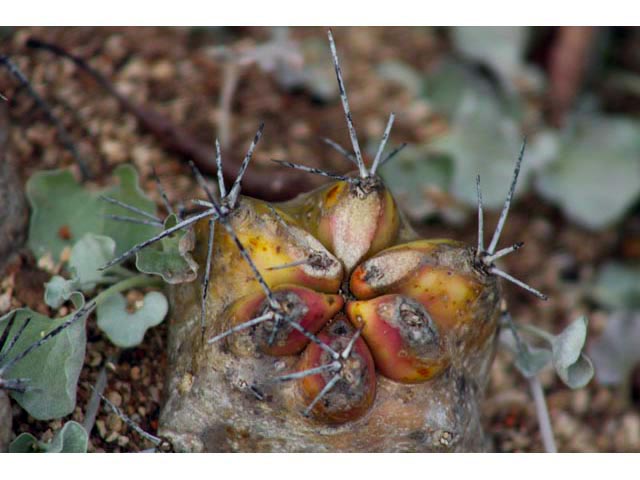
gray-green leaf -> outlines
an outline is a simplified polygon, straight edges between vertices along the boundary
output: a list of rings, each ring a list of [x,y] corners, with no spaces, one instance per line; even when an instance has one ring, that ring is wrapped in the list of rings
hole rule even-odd
[[[178,232],[136,253],[136,266],[138,270],[144,273],[159,275],[168,283],[173,284],[189,282],[195,280],[197,276],[198,266],[190,254],[195,245],[195,235],[193,229],[189,228],[184,231]],[[169,215],[165,222],[165,229],[172,228],[177,222],[176,215]]]
[[[109,279],[118,280],[111,276],[111,272],[118,267],[113,267],[105,272],[98,269],[114,256],[115,242],[108,237],[91,233],[87,233],[74,245],[71,251],[69,262],[69,269],[73,275],[71,279],[67,280],[60,276],[54,276],[45,286],[45,302],[53,308],[59,308],[64,302],[68,300],[73,292],[80,291],[87,293],[93,290],[98,283],[110,283]]]
[[[530,378],[536,375],[549,364],[552,358],[552,352],[547,348],[540,348],[530,345],[521,337],[518,349],[518,344],[510,330],[503,330],[500,336],[500,341],[505,346],[514,354],[515,366],[524,377]]]
[[[11,392],[11,396],[32,416],[39,420],[47,420],[64,416],[70,414],[75,408],[77,383],[83,363],[86,343],[85,316],[33,351],[3,374],[6,379],[28,379],[28,389],[25,393]],[[31,321],[3,363],[5,364],[18,354],[69,318],[69,317],[50,319],[27,308],[21,308],[16,311],[16,317],[9,339],[14,336],[27,318],[31,316]],[[76,308],[80,308],[85,304],[81,294],[76,294],[71,299],[80,302],[76,304]],[[0,331],[2,331],[9,318],[10,313],[0,319]]]
[[[450,155],[454,162],[454,172],[451,191],[457,198],[472,206],[477,205],[476,176],[481,174],[481,180],[484,204],[489,208],[496,208],[502,205],[512,179],[514,166],[522,144],[522,138],[517,122],[504,112],[497,100],[491,96],[480,97],[468,91],[463,97],[456,113],[452,119],[448,133],[436,140],[432,145],[433,150]],[[556,137],[548,131],[529,139],[519,181],[520,187],[516,191],[516,195],[525,191],[527,180],[532,172],[541,168],[553,159],[556,152]]]
[[[589,358],[585,356],[582,352],[586,339],[588,321],[585,316],[581,316],[573,322],[558,335],[554,337],[552,344],[553,362],[556,371],[565,384],[572,388],[580,388],[586,385],[590,381],[593,376],[594,372],[592,364]]]
[[[70,299],[71,295],[79,290],[79,286],[76,278],[68,280],[58,275],[56,275],[50,279],[50,281],[45,284],[45,303],[52,308],[57,309],[65,302]]]
[[[620,263],[614,262],[608,262],[601,267],[597,275],[594,286],[592,290],[592,294],[596,301],[609,308],[616,309],[640,309],[640,268],[634,267]]]
[[[440,211],[441,207],[433,202],[429,195],[429,191],[448,191],[452,180],[453,172],[453,166],[451,160],[447,157],[431,154],[426,147],[409,145],[399,154],[397,159],[392,160],[383,166],[380,173],[387,185],[410,218],[416,220],[422,220]]]
[[[109,297],[97,307],[97,325],[109,338],[116,345],[123,348],[134,347],[142,342],[145,333],[148,328],[155,326],[162,322],[168,310],[168,303],[166,298],[161,292],[150,292],[145,295],[143,305],[132,314],[127,311],[125,297],[121,294],[115,294]]]
[[[640,361],[640,313],[632,311],[616,311],[609,317],[608,322],[601,336],[593,341],[589,350],[589,354],[592,358],[596,368],[596,375],[598,382],[604,385],[617,385],[625,383],[629,378],[634,368]]]
[[[28,245],[38,258],[50,252],[56,260],[64,247],[71,246],[86,233],[101,234],[114,239],[116,246],[116,254],[122,253],[134,245],[154,235],[159,230],[152,226],[127,223],[106,218],[105,214],[132,215],[120,207],[99,199],[99,195],[103,194],[112,197],[150,213],[155,212],[155,205],[138,186],[138,178],[135,169],[129,165],[121,165],[113,173],[119,180],[119,184],[102,191],[91,191],[77,182],[70,171],[62,170],[39,172],[32,176],[27,183],[26,191],[32,210],[29,231]]]
[[[539,192],[548,199],[560,205],[568,217],[580,224],[592,229],[603,228],[620,219],[626,211],[640,195],[640,123],[621,117],[590,115],[577,120],[576,124],[565,134],[563,144],[557,161],[547,167],[540,175],[536,185]]]
[[[86,430],[78,423],[74,421],[68,421],[55,435],[50,442],[43,442],[39,441],[32,435],[28,433],[24,433],[18,436],[11,444],[9,448],[9,453],[83,453],[87,451],[88,441],[88,436]]]

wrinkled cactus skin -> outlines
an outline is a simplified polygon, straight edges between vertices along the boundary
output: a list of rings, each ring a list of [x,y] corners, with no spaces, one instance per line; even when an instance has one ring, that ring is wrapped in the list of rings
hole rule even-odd
[[[479,407],[495,352],[499,314],[500,292],[496,279],[473,267],[473,249],[449,240],[420,240],[401,215],[387,189],[379,182],[367,192],[353,192],[345,182],[335,182],[288,202],[274,205],[281,219],[264,203],[244,196],[231,215],[232,226],[274,292],[280,285],[296,285],[329,295],[342,294],[344,306],[337,316],[343,320],[350,314],[353,329],[364,327],[358,348],[375,348],[375,342],[389,341],[390,352],[414,355],[401,345],[401,337],[374,330],[382,323],[386,308],[404,304],[426,310],[435,346],[421,355],[433,368],[427,372],[398,361],[398,355],[385,367],[394,380],[375,370],[375,391],[370,408],[365,397],[361,408],[335,422],[320,415],[308,417],[301,413],[307,403],[301,381],[275,382],[272,378],[295,371],[311,346],[300,355],[271,356],[259,348],[249,329],[210,345],[206,340],[228,329],[243,299],[260,294],[261,289],[237,249],[222,228],[217,229],[206,314],[206,331],[204,343],[200,333],[200,284],[196,282],[169,287],[172,308],[169,335],[169,368],[159,433],[169,439],[178,451],[239,452],[432,452],[488,450],[488,443],[481,426]],[[304,265],[278,271],[266,268],[303,258],[311,249],[322,252],[326,261],[320,268]],[[206,221],[196,226],[196,257],[201,265],[206,255]],[[286,229],[280,224],[283,218],[292,228]],[[357,322],[369,321],[369,330]],[[388,353],[384,348],[375,361]],[[408,303],[393,299],[407,297]],[[308,386],[314,378],[306,377]]]

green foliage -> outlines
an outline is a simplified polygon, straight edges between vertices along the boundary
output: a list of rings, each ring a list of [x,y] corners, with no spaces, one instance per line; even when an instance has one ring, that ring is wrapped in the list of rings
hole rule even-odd
[[[505,332],[502,338],[506,346],[515,356],[515,364],[519,371],[527,378],[534,376],[551,363],[557,374],[566,385],[573,389],[582,388],[593,378],[594,370],[591,360],[583,352],[586,339],[588,321],[586,317],[582,316],[572,322],[561,332],[556,336],[531,325],[518,325],[516,329],[535,338],[538,342],[542,341],[545,346],[535,346],[527,342],[519,334],[517,342],[509,332]]]
[[[41,345],[3,374],[4,379],[28,379],[28,388],[25,393],[11,392],[11,396],[33,417],[40,420],[47,420],[61,417],[69,414],[74,410],[76,399],[76,387],[84,359],[86,343],[85,316],[45,343]],[[28,317],[32,319],[5,360],[5,364],[32,344],[36,342],[49,332],[60,325],[73,314],[60,318],[51,319],[27,308],[22,308],[15,311],[16,317],[9,339],[14,336]],[[78,309],[83,307],[84,300],[81,294],[72,295]],[[0,319],[0,332],[5,328],[11,312]]]
[[[640,361],[640,313],[632,311],[617,311],[612,313],[602,334],[592,342],[589,352],[596,367],[596,375],[598,382],[604,385],[621,385],[630,381],[632,371]]]
[[[594,370],[591,360],[582,352],[586,340],[588,321],[585,316],[581,316],[570,324],[558,335],[551,339],[552,355],[552,359],[555,370],[564,383],[572,388],[580,388],[586,385],[593,378]]]
[[[151,213],[155,211],[155,205],[138,187],[136,170],[131,165],[124,165],[117,168],[114,173],[120,184],[101,191],[91,192],[76,181],[70,171],[62,170],[39,172],[32,176],[27,183],[26,191],[32,210],[29,233],[28,245],[38,258],[50,252],[56,260],[64,247],[71,246],[86,233],[104,235],[113,239],[116,245],[115,252],[119,254],[156,233],[157,229],[152,226],[125,223],[104,217],[108,214],[122,215],[128,213],[120,207],[100,199],[99,195],[106,195]]]
[[[380,172],[395,198],[403,204],[405,213],[411,218],[416,220],[425,218],[439,212],[439,207],[429,198],[427,188],[431,190],[436,189],[440,191],[449,191],[453,174],[453,166],[451,161],[448,157],[435,155],[423,147],[409,145],[403,151],[401,157],[386,164],[381,168]]]
[[[611,311],[605,328],[601,335],[592,342],[589,353],[595,363],[597,380],[604,385],[622,385],[628,387],[633,370],[640,362],[640,268],[615,262],[610,262],[603,265],[598,272],[591,294],[596,301]]]
[[[64,302],[68,300],[72,292],[77,291],[88,293],[95,289],[96,285],[112,283],[119,278],[111,273],[114,269],[103,271],[98,269],[114,256],[115,242],[111,238],[91,233],[87,233],[72,247],[68,266],[72,275],[71,279],[67,280],[60,276],[55,276],[46,284],[45,295],[45,302],[53,308],[59,308]]]
[[[155,326],[162,322],[168,310],[168,303],[166,297],[158,292],[150,292],[145,295],[143,305],[132,314],[127,311],[126,299],[120,294],[114,294],[105,299],[97,308],[98,326],[109,338],[116,345],[123,348],[134,347],[142,342],[145,333],[148,328]]]
[[[562,146],[555,162],[543,170],[537,181],[537,188],[542,195],[558,204],[569,218],[586,227],[593,229],[603,228],[620,219],[628,209],[640,196],[640,123],[625,118],[591,114],[580,119],[562,136]]]
[[[189,282],[195,280],[197,276],[198,265],[192,258],[190,253],[195,245],[195,236],[192,228],[164,238],[159,242],[138,252],[136,256],[136,268],[142,272],[161,276],[165,282],[172,284]],[[175,215],[169,215],[164,223],[165,229],[173,227],[178,221]]]
[[[423,89],[416,89],[414,79],[418,74],[405,65],[384,64],[380,66],[381,75],[404,86],[416,101],[427,101],[436,112],[446,118],[448,127],[443,135],[411,151],[407,150],[398,156],[416,172],[426,172],[421,186],[417,180],[408,182],[407,177],[395,173],[392,168],[385,169],[382,174],[393,190],[401,189],[403,180],[412,193],[400,199],[409,212],[420,212],[423,218],[433,214],[433,209],[421,207],[420,198],[425,189],[431,185],[431,179],[450,174],[451,180],[446,186],[447,191],[470,207],[476,203],[475,176],[481,173],[484,200],[487,208],[498,208],[525,131],[528,142],[521,177],[525,182],[534,178],[533,184],[540,195],[559,206],[572,221],[591,229],[602,229],[620,220],[631,205],[640,199],[640,123],[625,117],[616,117],[596,111],[569,114],[565,127],[558,129],[545,125],[539,105],[529,97],[544,95],[545,77],[534,66],[524,63],[530,29],[523,27],[453,27],[449,30],[455,50],[461,55],[442,59],[434,69],[424,76]],[[433,152],[449,156],[453,167],[444,167],[442,163],[432,162]],[[433,163],[428,172],[425,163]],[[442,174],[432,174],[439,168]]]
[[[28,433],[22,433],[10,444],[9,453],[86,453],[88,444],[88,435],[85,429],[81,425],[74,421],[68,421],[55,435],[50,442],[43,442],[39,441],[32,435]]]
[[[591,293],[595,300],[610,309],[640,309],[640,268],[630,266],[615,262],[608,262],[601,267],[598,273]]]

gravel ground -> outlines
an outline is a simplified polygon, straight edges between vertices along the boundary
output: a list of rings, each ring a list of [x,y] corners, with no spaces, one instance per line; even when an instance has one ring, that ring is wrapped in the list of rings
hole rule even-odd
[[[160,111],[203,142],[210,142],[223,113],[218,103],[225,69],[223,62],[215,57],[212,47],[222,42],[233,44],[236,51],[245,52],[269,38],[269,31],[257,28],[223,30],[150,28],[139,29],[23,28],[2,41],[2,50],[28,75],[37,91],[50,103],[72,135],[101,184],[115,165],[131,161],[139,171],[145,188],[160,205],[151,174],[152,165],[165,180],[171,202],[192,198],[195,184],[183,159],[163,149],[153,135],[141,129],[135,117],[123,111],[115,100],[69,62],[54,58],[49,52],[33,52],[24,45],[30,35],[64,46],[107,75],[121,92],[137,102]],[[504,235],[504,245],[525,239],[527,247],[506,261],[507,271],[551,296],[545,304],[513,286],[504,287],[514,318],[557,332],[580,314],[590,315],[589,335],[592,340],[603,330],[607,314],[585,298],[583,286],[593,277],[596,267],[609,258],[640,258],[639,212],[618,229],[592,234],[569,223],[555,208],[529,193],[516,204]],[[324,104],[305,92],[284,92],[273,76],[254,64],[244,68],[231,103],[232,120],[226,158],[240,158],[261,119],[266,122],[265,137],[254,157],[257,164],[268,165],[271,158],[286,159],[339,171],[348,169],[344,159],[317,140],[324,136],[349,144],[339,101]],[[357,128],[363,138],[379,138],[386,122],[386,111],[401,112],[392,133],[395,141],[426,142],[443,129],[443,122],[424,104],[375,74],[374,66],[382,60],[397,59],[424,71],[448,47],[437,36],[420,29],[335,29]],[[149,432],[155,432],[162,397],[167,329],[163,326],[149,330],[141,347],[118,352],[90,320],[85,366],[80,377],[76,410],[67,418],[49,422],[34,421],[14,403],[13,433],[29,432],[46,440],[68,419],[83,422],[93,383],[103,368],[107,373],[106,397]],[[631,398],[624,398],[617,390],[598,385],[594,379],[585,389],[570,391],[549,371],[540,377],[546,394],[559,451],[640,451],[640,375],[636,375]],[[496,451],[542,451],[534,407],[526,383],[516,371],[508,355],[501,351],[496,359],[484,408],[487,429],[493,437]],[[77,171],[72,156],[62,147],[50,123],[4,71],[0,75],[0,92],[9,99],[11,128],[8,157],[16,163],[22,182],[37,170],[69,166]],[[44,313],[52,314],[43,301],[43,283],[51,276],[46,265],[40,265],[24,250],[7,268],[0,287],[0,314],[24,305]],[[88,449],[93,452],[141,451],[152,446],[103,406],[98,413]],[[474,243],[475,225],[473,219],[455,227],[437,219],[417,227],[425,236],[447,236]],[[323,29],[293,29],[292,37],[326,39]],[[498,215],[493,211],[484,222],[494,225]]]

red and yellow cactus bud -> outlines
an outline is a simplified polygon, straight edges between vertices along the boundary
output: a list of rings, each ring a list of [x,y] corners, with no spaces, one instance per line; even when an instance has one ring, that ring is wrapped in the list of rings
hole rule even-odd
[[[337,359],[316,343],[310,343],[304,351],[298,363],[297,371],[301,372],[327,365],[335,365],[335,368],[301,378],[297,380],[298,394],[307,414],[316,420],[330,424],[340,424],[360,418],[369,410],[374,401],[376,392],[376,375],[374,362],[370,352],[364,341],[358,337],[353,341],[357,332],[343,315],[339,315],[317,335],[319,339],[341,356]]]
[[[296,322],[309,332],[314,334],[321,330],[325,324],[343,308],[344,301],[341,295],[319,293],[303,287],[292,285],[282,285],[274,289],[273,295],[287,317]],[[278,356],[294,355],[300,353],[309,342],[308,338],[289,324],[282,322],[277,327],[273,342],[269,344],[273,330],[276,326],[274,320],[267,320],[238,333],[239,337],[248,336],[250,344],[255,345],[261,351],[269,355]],[[233,305],[228,314],[229,321],[228,325],[232,328],[255,318],[260,317],[269,311],[269,304],[264,293],[255,293],[242,298]],[[235,346],[242,345],[243,341],[238,339]]]
[[[407,297],[393,294],[380,297],[370,300],[348,302],[346,309],[349,319],[356,328],[362,328],[362,335],[372,354],[377,368],[385,376],[393,380],[404,383],[419,383],[430,379],[441,373],[448,366],[449,361],[444,348],[443,341],[434,322],[424,307],[417,302]]]
[[[399,225],[399,215],[393,197],[379,179],[373,178],[362,180],[362,184],[352,184],[346,181],[337,181],[310,195],[307,201],[301,203],[300,221],[306,229],[314,234],[336,257],[342,261],[347,271],[351,271],[361,260],[391,245],[397,236]]]
[[[283,212],[278,212],[261,201],[242,197],[237,207],[231,214],[231,224],[238,238],[255,264],[268,286],[272,288],[284,284],[298,284],[321,292],[332,293],[337,292],[342,282],[344,274],[341,262],[309,233],[297,226],[291,218]],[[217,269],[213,274],[223,274],[231,283],[237,279],[242,288],[241,294],[245,295],[261,289],[252,271],[241,256],[236,244],[224,229],[217,226],[215,243],[218,254],[213,263]],[[197,226],[198,241],[205,246],[208,233],[208,221],[202,221]],[[205,252],[200,252],[200,257],[204,258]]]
[[[495,279],[482,273],[475,268],[473,254],[469,249],[455,242],[444,240],[424,240],[409,243],[385,250],[357,267],[351,278],[350,285],[352,293],[359,299],[368,299],[374,296],[395,293],[409,297],[421,303],[442,332],[472,324],[475,319],[489,318],[493,317],[499,297]]]

